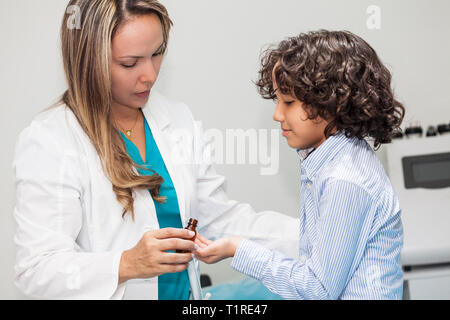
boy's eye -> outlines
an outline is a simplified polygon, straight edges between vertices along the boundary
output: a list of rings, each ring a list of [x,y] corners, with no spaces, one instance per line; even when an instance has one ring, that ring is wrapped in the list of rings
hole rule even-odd
[[[285,101],[283,102],[287,105],[292,105],[290,104],[294,103],[294,100],[290,101]]]
[[[154,57],[158,56],[162,54],[161,50],[160,52],[154,53],[153,56]]]

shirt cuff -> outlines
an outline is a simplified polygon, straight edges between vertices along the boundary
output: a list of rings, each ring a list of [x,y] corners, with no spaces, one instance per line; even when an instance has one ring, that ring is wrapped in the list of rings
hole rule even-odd
[[[232,260],[231,267],[237,271],[243,273],[256,279],[261,280],[264,270],[266,266],[272,258],[272,251],[252,241],[243,238],[236,250],[234,257]]]

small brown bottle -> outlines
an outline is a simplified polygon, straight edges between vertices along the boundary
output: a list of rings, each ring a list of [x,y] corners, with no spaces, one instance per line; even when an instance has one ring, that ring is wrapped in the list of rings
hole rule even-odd
[[[189,240],[194,241],[196,237],[197,233],[196,229],[198,221],[196,219],[190,218],[188,222],[188,225],[184,228],[186,229],[195,232],[195,235],[191,238],[187,240]],[[187,253],[190,251],[176,250],[176,253]]]

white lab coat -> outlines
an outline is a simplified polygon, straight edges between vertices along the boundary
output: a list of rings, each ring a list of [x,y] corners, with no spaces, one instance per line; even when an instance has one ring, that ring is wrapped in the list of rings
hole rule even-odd
[[[27,296],[44,299],[158,299],[158,283],[157,278],[131,280],[118,285],[118,271],[122,252],[135,246],[146,231],[159,228],[154,203],[148,190],[134,190],[135,222],[129,214],[122,218],[122,208],[117,200],[110,181],[103,172],[98,154],[69,108],[64,105],[39,113],[29,126],[22,131],[17,142],[13,164],[16,192],[16,204],[14,210],[16,229],[14,240],[16,245],[15,283]],[[239,235],[262,243],[292,256],[297,255],[298,237],[298,220],[285,215],[269,211],[257,213],[247,204],[238,203],[227,198],[225,187],[225,178],[216,173],[210,161],[208,144],[204,140],[201,126],[196,122],[185,104],[173,101],[152,90],[149,101],[143,108],[143,114],[148,122],[174,184],[178,197],[181,218],[184,224],[190,217],[198,219],[200,233],[209,238],[214,239],[231,235]],[[192,288],[196,285],[191,275],[190,282]]]

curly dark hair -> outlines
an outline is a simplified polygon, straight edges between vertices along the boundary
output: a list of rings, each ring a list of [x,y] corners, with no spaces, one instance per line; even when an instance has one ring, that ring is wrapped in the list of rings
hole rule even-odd
[[[361,139],[368,137],[374,138],[374,146],[376,150],[382,143],[390,143],[393,135],[398,132],[406,110],[399,101],[395,100],[391,84],[391,75],[388,69],[382,64],[375,51],[366,41],[350,32],[346,31],[334,31],[320,30],[301,34],[283,41],[276,47],[270,48],[263,52],[261,62],[262,66],[259,72],[259,78],[256,83],[259,92],[264,99],[276,99],[275,89],[273,85],[273,79],[282,94],[291,95],[304,103],[306,111],[312,120],[319,116],[330,122],[324,133],[327,138],[333,130],[343,130],[347,137],[357,137]]]

